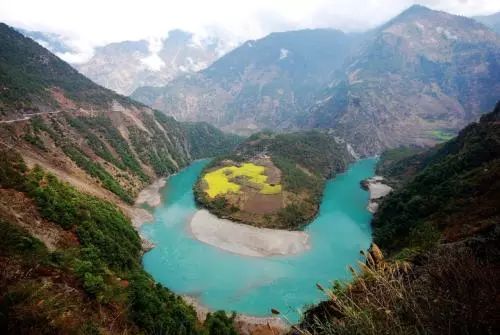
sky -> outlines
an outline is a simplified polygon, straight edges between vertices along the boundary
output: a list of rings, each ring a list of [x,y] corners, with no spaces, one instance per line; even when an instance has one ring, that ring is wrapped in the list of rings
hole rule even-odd
[[[65,37],[68,44],[75,49],[82,59],[90,57],[94,47],[125,40],[147,39],[152,40],[166,37],[169,30],[180,29],[192,32],[202,37],[217,35],[234,44],[250,39],[260,38],[271,32],[309,28],[336,28],[345,31],[362,31],[381,24],[413,4],[418,3],[434,9],[466,16],[485,15],[500,11],[500,0],[300,0],[162,0],[0,0],[0,21],[16,27],[60,34]]]

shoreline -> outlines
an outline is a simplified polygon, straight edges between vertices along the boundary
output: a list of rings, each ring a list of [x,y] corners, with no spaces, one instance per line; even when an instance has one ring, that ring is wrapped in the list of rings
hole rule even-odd
[[[225,251],[245,256],[258,257],[263,257],[293,255],[301,253],[310,249],[309,235],[305,232],[301,231],[294,231],[278,230],[266,228],[259,228],[235,222],[225,219],[221,219],[212,214],[207,209],[200,209],[189,219],[189,230],[193,237],[199,241],[210,245]]]
[[[139,192],[138,196],[137,196],[133,206],[128,209],[128,214],[132,222],[133,227],[138,233],[141,239],[142,252],[145,253],[156,247],[154,243],[146,238],[140,231],[141,226],[144,224],[153,222],[154,218],[153,214],[151,213],[151,209],[159,206],[162,200],[161,191],[166,184],[166,178],[163,177],[156,180]],[[149,209],[142,208],[145,204]]]
[[[381,176],[374,176],[361,181],[362,188],[369,190],[369,202],[367,206],[367,210],[374,215],[377,211],[379,206],[379,201],[393,191],[392,187],[388,185],[383,183],[385,179]]]
[[[243,314],[238,314],[237,312],[235,320],[235,326],[239,334],[246,335],[251,335],[255,333],[262,334],[282,335],[287,334],[291,327],[284,320],[279,317],[273,316],[254,316]],[[214,311],[201,303],[197,298],[187,295],[181,295],[182,299],[196,311],[197,317],[200,322],[204,322],[208,313],[212,312]]]
[[[166,186],[167,178],[160,178],[141,191],[136,199],[134,206],[129,208],[128,213],[132,221],[133,226],[138,232],[141,237],[144,253],[154,248],[155,244],[144,237],[140,232],[140,227],[144,224],[151,223],[154,219],[151,209],[159,206],[162,200],[161,195],[161,190]],[[264,317],[254,316],[236,313],[235,326],[239,334],[246,335],[251,335],[255,333],[274,335],[283,335],[288,333],[290,326],[280,318],[272,316]],[[213,310],[204,305],[194,297],[186,295],[178,295],[189,305],[193,307],[200,322],[204,322],[207,314]],[[138,206],[145,204],[150,208],[146,209]],[[194,216],[193,214],[189,219],[190,222]],[[190,224],[187,224],[191,234]],[[264,228],[259,228],[251,227],[255,229],[266,229]]]
[[[163,177],[156,180],[151,184],[142,190],[140,192],[136,198],[134,205],[137,207],[142,205],[146,205],[152,208],[159,206],[161,203],[161,195],[160,191],[166,184],[167,178]]]

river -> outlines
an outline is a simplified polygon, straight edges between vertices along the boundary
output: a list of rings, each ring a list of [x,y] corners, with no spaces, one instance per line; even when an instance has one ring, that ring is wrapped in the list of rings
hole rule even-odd
[[[188,227],[189,218],[196,210],[192,187],[208,160],[197,161],[169,179],[162,191],[163,202],[154,211],[154,222],[142,226],[142,233],[157,246],[144,255],[143,262],[145,268],[156,280],[177,293],[192,296],[211,309],[222,309],[255,316],[269,316],[271,307],[277,309],[293,321],[300,319],[300,311],[305,305],[315,303],[325,298],[323,293],[316,288],[316,282],[328,287],[333,279],[346,280],[350,277],[347,265],[354,265],[360,258],[359,250],[369,248],[371,240],[370,213],[366,210],[369,194],[360,188],[359,181],[374,175],[375,159],[364,159],[352,164],[346,172],[327,182],[318,215],[305,230],[310,234],[311,249],[297,255],[262,258],[248,257],[230,253],[195,240],[190,234]]]

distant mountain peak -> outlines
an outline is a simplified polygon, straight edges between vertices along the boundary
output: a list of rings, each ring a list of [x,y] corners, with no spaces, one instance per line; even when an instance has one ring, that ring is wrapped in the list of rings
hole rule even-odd
[[[404,11],[403,10],[402,14],[409,13],[419,13],[432,12],[433,10],[425,6],[419,4],[415,4],[411,6]]]

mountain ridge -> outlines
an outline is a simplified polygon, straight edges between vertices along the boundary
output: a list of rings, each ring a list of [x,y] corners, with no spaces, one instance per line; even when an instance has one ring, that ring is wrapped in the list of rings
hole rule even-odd
[[[230,43],[217,37],[198,38],[195,34],[180,30],[170,30],[165,38],[148,40],[129,40],[111,43],[95,48],[91,57],[83,61],[75,59],[72,65],[78,71],[97,83],[120,94],[128,95],[139,86],[149,85],[158,86],[163,85],[180,75],[197,71],[206,67],[231,48]],[[22,29],[17,29],[24,35],[33,39],[43,46],[63,57],[67,54],[78,53],[72,46],[67,44],[65,38],[60,35]]]
[[[162,88],[141,88],[135,91],[132,97],[181,120],[204,120],[236,133],[251,133],[270,126],[285,131],[292,130],[322,128],[343,138],[362,155],[379,154],[383,149],[408,144],[427,145],[435,144],[443,134],[452,134],[493,106],[500,91],[498,76],[500,65],[500,37],[484,26],[471,19],[432,10],[422,6],[413,6],[385,24],[362,35],[338,34],[337,47],[317,55],[320,60],[308,59],[322,70],[313,71],[316,81],[311,81],[309,87],[294,86],[295,82],[308,78],[308,67],[298,79],[269,62],[259,68],[260,57],[271,51],[275,61],[280,59],[280,44],[275,43],[269,48],[260,47],[277,35],[270,35],[260,40],[247,42],[224,57],[205,70],[190,77],[180,78]],[[316,48],[327,49],[330,44],[324,37],[308,41],[316,44]],[[258,57],[252,56],[252,47],[264,49]],[[214,77],[211,72],[226,73],[228,77]],[[285,60],[292,61],[293,52],[287,53]],[[304,38],[295,37],[299,44]],[[294,32],[286,34],[293,39]],[[322,56],[336,59],[324,60]]]

